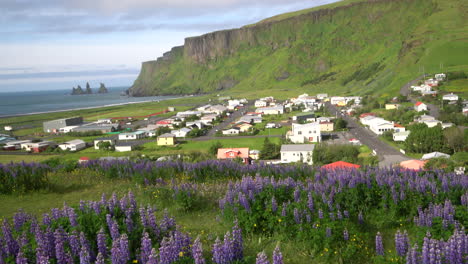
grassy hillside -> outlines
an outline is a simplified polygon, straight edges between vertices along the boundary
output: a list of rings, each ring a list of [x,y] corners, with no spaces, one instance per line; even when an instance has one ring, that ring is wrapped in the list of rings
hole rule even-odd
[[[425,73],[468,69],[468,24],[465,15],[468,11],[468,3],[458,0],[388,0],[366,1],[347,0],[321,7],[281,15],[238,29],[221,31],[186,39],[185,46],[175,48],[159,60],[144,63],[140,75],[130,90],[133,95],[199,93],[212,92],[250,97],[264,95],[289,96],[305,91],[312,93],[326,91],[332,94],[358,94],[375,93],[385,96],[396,95],[401,85],[421,74],[424,67]]]

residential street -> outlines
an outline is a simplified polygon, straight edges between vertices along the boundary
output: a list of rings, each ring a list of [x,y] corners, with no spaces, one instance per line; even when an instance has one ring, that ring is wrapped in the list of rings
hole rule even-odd
[[[359,140],[364,144],[375,151],[379,157],[380,162],[379,163],[379,167],[388,167],[396,163],[406,160],[411,159],[404,155],[379,139],[378,136],[366,128],[359,125],[356,120],[346,115],[342,115],[335,106],[331,105],[330,103],[326,103],[326,106],[330,112],[332,114],[342,118],[348,122],[349,133]]]
[[[239,118],[245,113],[249,111],[249,108],[253,106],[253,102],[250,102],[246,104],[245,103],[244,107],[237,111],[235,111],[221,123],[211,128],[207,134],[207,135],[200,137],[201,141],[206,140],[210,140],[208,139],[214,137],[217,131],[220,131],[224,129],[230,125],[230,123],[234,122],[235,120]]]
[[[409,82],[403,86],[401,87],[400,92],[401,95],[407,96],[410,101],[414,104],[418,101],[411,97],[411,90],[410,92],[411,86],[415,85],[421,80],[425,77],[423,76],[421,76],[416,79]],[[437,119],[439,116],[439,107],[433,104],[428,103],[424,103],[427,105],[431,116],[435,117]]]

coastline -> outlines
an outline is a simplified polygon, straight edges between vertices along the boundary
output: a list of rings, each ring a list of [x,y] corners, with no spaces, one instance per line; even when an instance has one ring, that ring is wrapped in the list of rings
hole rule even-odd
[[[5,115],[0,115],[0,119],[7,118],[32,115],[40,114],[55,113],[61,112],[74,111],[90,109],[102,108],[115,106],[119,106],[133,104],[156,102],[178,99],[186,97],[194,97],[197,95],[185,95],[183,96],[177,97],[164,99],[152,100],[143,101],[131,102],[118,103],[105,105],[98,106],[84,107],[75,108],[67,109],[57,110],[38,112],[25,113],[21,114]]]

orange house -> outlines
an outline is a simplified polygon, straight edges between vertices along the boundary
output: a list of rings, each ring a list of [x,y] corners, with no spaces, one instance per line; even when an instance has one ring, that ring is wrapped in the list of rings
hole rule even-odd
[[[217,155],[217,159],[223,160],[230,159],[240,158],[243,160],[244,164],[250,164],[251,157],[250,159],[249,154],[249,148],[219,148],[218,151]]]

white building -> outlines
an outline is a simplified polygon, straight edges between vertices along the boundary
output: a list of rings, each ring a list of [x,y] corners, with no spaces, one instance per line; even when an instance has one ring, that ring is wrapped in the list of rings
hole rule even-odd
[[[427,105],[421,102],[417,102],[414,107],[414,108],[417,112],[426,111],[428,110]]]
[[[138,145],[139,144],[135,144],[135,142],[118,142],[115,146],[115,151],[118,152],[126,152],[131,151],[135,148],[134,147]]]
[[[256,111],[257,113],[261,113],[266,115],[277,114],[283,114],[284,112],[284,106],[282,105],[278,105],[270,107],[257,108]]]
[[[369,129],[376,134],[381,135],[385,132],[394,130],[394,123],[381,118],[376,118],[372,119],[369,125]]]
[[[83,140],[77,139],[69,141],[68,141],[64,143],[57,145],[63,150],[78,151],[82,149],[86,148],[86,144]]]
[[[126,133],[123,133],[119,134],[118,139],[121,140],[134,140],[141,139],[146,137],[146,132],[141,130],[138,131]]]
[[[374,122],[379,122],[376,120],[385,120],[382,118],[371,115],[366,115],[368,116],[365,116],[361,118],[360,117],[360,121],[363,125],[370,126],[371,123]]]
[[[433,153],[428,153],[423,155],[421,159],[422,160],[428,160],[434,158],[450,158],[450,155],[444,153],[438,152],[431,152]]]
[[[446,74],[442,73],[438,74],[435,74],[435,78],[437,81],[441,81],[445,80],[446,76]]]
[[[80,126],[67,126],[65,127],[59,128],[59,132],[62,133],[68,133],[72,131],[74,129]]]
[[[5,149],[12,150],[16,150],[21,149],[21,144],[27,144],[32,142],[32,140],[15,140],[13,141],[8,141],[3,148]]]
[[[116,139],[112,137],[105,137],[101,138],[96,138],[94,141],[94,147],[97,151],[99,148],[99,143],[102,142],[108,142],[112,145],[115,145],[116,141]]]
[[[173,130],[172,129],[171,134],[174,134],[176,137],[181,138],[186,137],[191,130],[190,128],[182,128],[178,130]]]
[[[393,134],[393,141],[406,141],[406,140],[410,133],[410,131],[406,131],[402,132],[398,132]]]
[[[330,98],[330,103],[333,105],[346,105],[345,98],[346,97],[334,96]]]
[[[458,101],[459,98],[458,95],[451,93],[452,94],[448,94],[444,95],[442,99],[444,100],[451,101]]]
[[[316,123],[310,123],[302,125],[300,124],[292,124],[292,130],[288,131],[286,137],[292,141],[294,143],[315,142],[319,142],[321,141],[321,137],[320,124],[315,122]]]
[[[241,117],[238,122],[255,123],[262,123],[263,120],[261,115],[245,115]]]
[[[328,98],[328,94],[326,93],[320,93],[322,94],[317,94],[317,99],[323,100],[327,98]]]
[[[300,162],[305,163],[311,165],[313,164],[313,160],[312,158],[315,145],[313,144],[297,144],[293,145],[282,145],[280,150],[281,156],[281,163],[285,163]]]
[[[265,101],[261,100],[256,100],[255,103],[255,107],[259,108],[260,107],[265,107],[269,104]]]
[[[176,114],[176,118],[177,117],[181,119],[184,119],[191,116],[200,116],[203,114],[199,111],[184,111],[183,112],[179,112]]]
[[[222,134],[225,135],[239,135],[240,131],[237,127],[237,129],[235,128],[230,128],[232,129],[227,129],[222,131]]]
[[[200,121],[205,125],[211,125],[214,120],[216,120],[217,116],[216,114],[208,114],[210,115],[205,115],[200,118]]]
[[[228,108],[234,108],[241,105],[241,104],[240,100],[234,99],[232,100],[228,100]]]

